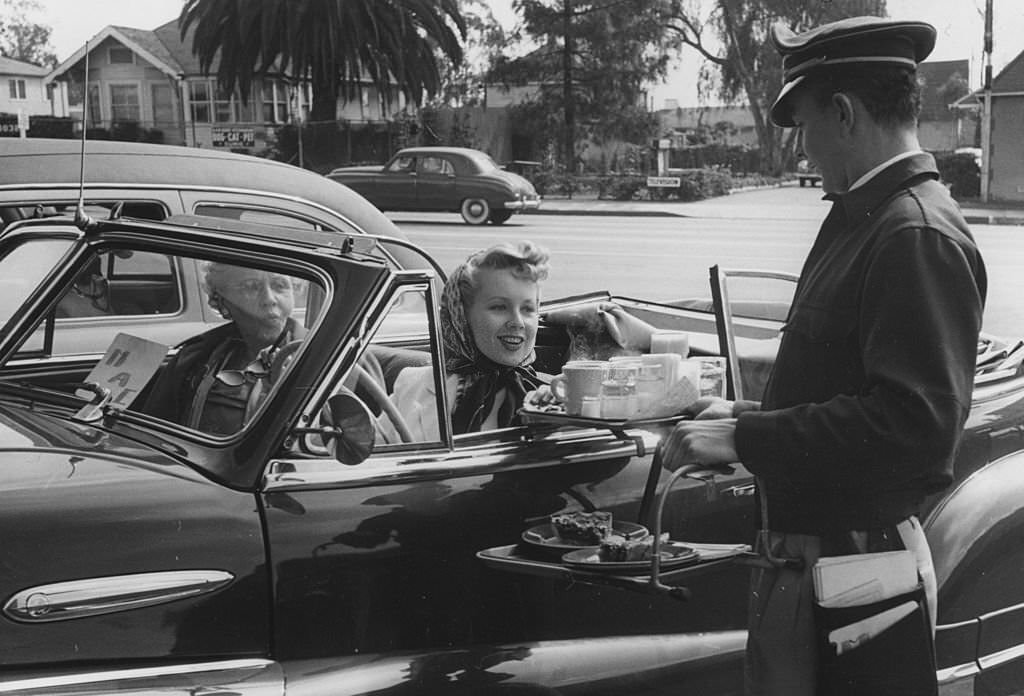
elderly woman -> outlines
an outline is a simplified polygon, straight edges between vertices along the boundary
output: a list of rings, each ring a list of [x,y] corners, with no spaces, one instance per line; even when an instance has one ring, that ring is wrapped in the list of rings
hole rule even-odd
[[[531,367],[539,320],[540,284],[548,275],[548,252],[526,241],[516,245],[502,244],[474,253],[451,273],[444,287],[440,317],[447,372],[446,389],[450,399],[454,434],[458,434],[505,427],[514,424],[525,394],[544,382]],[[436,440],[438,436],[432,367],[407,367],[397,378],[392,399],[417,441]]]
[[[225,435],[239,431],[258,404],[263,391],[269,387],[270,369],[276,350],[289,342],[303,338],[306,330],[290,317],[294,307],[293,278],[278,273],[212,262],[205,268],[204,287],[210,305],[229,322],[182,343],[176,356],[166,365],[146,400],[143,411],[209,433]]]

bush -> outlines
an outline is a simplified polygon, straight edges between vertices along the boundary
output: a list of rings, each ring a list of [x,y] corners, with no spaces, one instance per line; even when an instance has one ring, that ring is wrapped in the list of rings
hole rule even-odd
[[[694,201],[728,194],[733,186],[732,177],[729,171],[724,169],[713,168],[705,169],[669,170],[668,176],[678,176],[681,180],[679,189],[666,189],[666,192],[681,201]]]
[[[71,118],[37,115],[32,115],[29,120],[30,127],[27,136],[35,138],[57,138],[70,139],[74,137],[74,123]]]
[[[626,201],[633,200],[639,196],[646,187],[646,177],[632,175],[618,176],[602,176],[598,184],[599,198],[620,201]]]
[[[936,152],[934,154],[941,181],[948,186],[951,194],[955,199],[975,198],[980,195],[980,169],[974,155],[970,153]]]

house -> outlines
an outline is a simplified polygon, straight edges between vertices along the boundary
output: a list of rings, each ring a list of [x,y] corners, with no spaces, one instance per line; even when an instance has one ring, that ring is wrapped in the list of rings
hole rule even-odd
[[[963,146],[972,144],[973,130],[970,124],[965,124],[962,119],[958,119],[956,111],[951,108],[952,104],[969,91],[968,82],[970,68],[968,59],[944,61],[926,61],[918,65],[918,77],[922,84],[921,105],[918,127],[918,136],[923,148],[929,151],[951,151]]]
[[[80,121],[87,115],[88,129],[103,129],[116,139],[136,139],[200,147],[229,149],[241,152],[257,152],[267,147],[277,128],[284,124],[306,121],[311,103],[310,82],[280,73],[255,80],[246,103],[238,90],[227,94],[217,86],[216,65],[205,75],[192,51],[192,31],[182,40],[177,19],[151,30],[108,25],[89,41],[88,98],[83,87],[86,51],[85,45],[48,74],[45,80],[65,86],[69,114]],[[369,84],[358,99],[346,102],[339,99],[337,118],[360,123],[378,123],[389,118],[392,113]]]
[[[1011,202],[1024,202],[1024,120],[1021,116],[1024,111],[1024,51],[1007,64],[991,81],[990,143],[987,163],[983,160],[982,165],[987,167],[988,179],[988,197],[993,200]],[[983,90],[978,90],[957,101],[954,107],[969,113],[977,112],[983,120]]]
[[[709,142],[717,142],[723,145],[742,145],[756,147],[758,143],[753,116],[747,106],[698,106],[663,109],[656,112],[659,122],[659,132],[670,135],[673,148],[681,148]]]
[[[23,119],[36,115],[61,115],[54,113],[52,104],[45,82],[48,70],[36,65],[0,56],[0,136],[18,137],[20,133],[19,124],[19,114]]]

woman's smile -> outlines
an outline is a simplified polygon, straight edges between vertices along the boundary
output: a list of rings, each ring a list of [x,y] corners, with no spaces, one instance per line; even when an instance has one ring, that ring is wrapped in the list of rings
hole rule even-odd
[[[539,320],[539,287],[536,281],[517,277],[511,270],[486,268],[478,270],[478,289],[467,311],[467,318],[477,347],[484,356],[496,363],[509,366],[517,366],[529,358],[533,351]]]

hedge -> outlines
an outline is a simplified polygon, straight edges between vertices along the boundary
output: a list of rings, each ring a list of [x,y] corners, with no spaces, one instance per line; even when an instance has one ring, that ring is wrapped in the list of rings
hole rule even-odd
[[[933,152],[942,182],[948,186],[951,194],[955,199],[976,198],[980,195],[980,169],[974,155],[970,153],[938,152]]]

